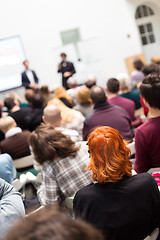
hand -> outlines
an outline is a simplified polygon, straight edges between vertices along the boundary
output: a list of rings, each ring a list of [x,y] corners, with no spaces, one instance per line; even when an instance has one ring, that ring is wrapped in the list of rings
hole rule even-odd
[[[58,65],[58,69],[61,70],[62,66],[60,62]]]
[[[70,72],[66,72],[62,75],[65,77],[67,77],[71,76],[71,73]]]
[[[34,85],[33,83],[33,88],[36,89],[38,88],[38,84],[36,82]]]

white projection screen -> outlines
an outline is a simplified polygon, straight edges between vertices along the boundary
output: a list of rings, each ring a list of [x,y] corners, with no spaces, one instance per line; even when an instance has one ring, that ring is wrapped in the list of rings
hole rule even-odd
[[[0,92],[11,89],[16,88],[21,86],[21,79],[22,63],[26,58],[23,46],[21,40],[20,36],[15,36],[7,38],[3,39],[0,39]]]

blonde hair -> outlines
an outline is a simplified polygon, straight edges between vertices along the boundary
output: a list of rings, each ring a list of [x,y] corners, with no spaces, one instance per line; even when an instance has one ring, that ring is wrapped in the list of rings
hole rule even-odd
[[[90,89],[86,87],[81,87],[77,93],[77,98],[78,102],[83,104],[84,103],[91,103],[90,93]]]
[[[7,117],[2,117],[0,120],[0,129],[7,131],[8,130],[16,125],[16,124],[15,120],[11,117],[9,116],[5,116]]]
[[[72,97],[68,95],[65,88],[63,87],[57,87],[56,89],[55,87],[54,94],[55,98],[59,98],[58,99],[62,98],[66,98],[70,103],[71,105],[72,103]]]
[[[73,117],[74,119],[73,110],[69,108],[64,104],[63,103],[63,102],[56,98],[54,98],[52,99],[48,102],[48,105],[54,105],[58,106],[61,112],[61,116],[62,120],[61,119],[61,124],[64,124],[69,122],[72,121]]]

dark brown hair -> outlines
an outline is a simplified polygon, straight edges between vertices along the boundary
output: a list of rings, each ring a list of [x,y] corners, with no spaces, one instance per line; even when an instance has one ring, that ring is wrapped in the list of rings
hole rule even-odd
[[[34,131],[33,131],[29,138],[29,143],[31,146],[37,162],[42,165],[45,161],[52,161],[56,158],[64,158],[70,156],[75,156],[77,152],[79,149],[71,139],[70,137],[65,135],[61,132],[46,124],[42,124]]]
[[[83,240],[104,240],[104,239],[100,232],[96,229],[90,225],[82,221],[77,219],[75,220],[71,219],[65,214],[59,211],[59,210],[52,206],[53,207],[48,207],[40,210],[33,214],[32,214],[24,220],[19,221],[8,233],[5,240],[41,240]]]
[[[142,82],[140,86],[140,92],[141,94],[145,99],[151,107],[160,109],[160,74],[156,73],[152,73],[148,75],[147,75]]]

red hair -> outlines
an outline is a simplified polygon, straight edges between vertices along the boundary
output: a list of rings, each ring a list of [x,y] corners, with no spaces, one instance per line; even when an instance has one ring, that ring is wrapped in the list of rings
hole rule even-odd
[[[89,135],[88,142],[88,146],[90,153],[90,163],[87,169],[92,171],[93,172],[92,176],[93,180],[97,181],[102,184],[103,184],[109,181],[113,182],[117,182],[119,180],[125,175],[132,175],[131,170],[132,172],[132,164],[130,160],[128,158],[130,154],[130,150],[127,146],[127,142],[124,141],[122,137],[117,130],[110,127],[104,126],[100,127],[98,127]]]

